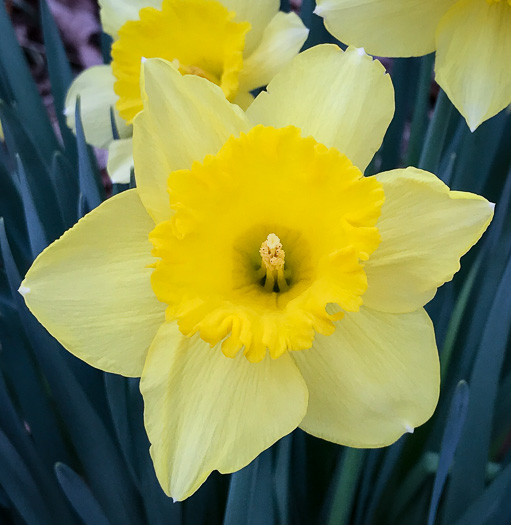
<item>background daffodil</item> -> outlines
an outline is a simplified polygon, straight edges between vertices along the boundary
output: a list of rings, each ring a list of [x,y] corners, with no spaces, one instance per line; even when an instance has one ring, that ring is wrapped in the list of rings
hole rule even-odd
[[[362,173],[381,142],[394,112],[393,87],[381,64],[353,47],[343,52],[333,45],[316,47],[295,58],[256,99],[246,113],[226,99],[220,87],[197,76],[182,76],[174,65],[159,59],[147,61],[144,68],[144,109],[134,120],[134,152],[137,186],[103,203],[40,255],[27,274],[20,290],[35,317],[72,353],[102,370],[139,378],[145,405],[145,423],[157,476],[166,493],[179,500],[189,497],[215,468],[224,473],[239,470],[277,440],[299,426],[314,436],[354,447],[377,447],[390,444],[428,419],[436,406],[439,390],[439,366],[433,326],[422,307],[459,268],[459,258],[479,239],[491,220],[494,206],[478,195],[452,191],[433,175],[410,167],[365,178]]]
[[[76,98],[80,96],[81,114],[86,140],[94,146],[109,149],[108,171],[114,183],[129,183],[132,164],[132,119],[143,108],[140,92],[140,65],[143,58],[160,57],[173,62],[181,73],[201,76],[221,86],[226,97],[244,107],[248,106],[253,98],[250,91],[268,83],[276,73],[298,53],[309,34],[297,14],[279,12],[279,0],[267,0],[253,2],[246,0],[137,0],[130,2],[116,0],[100,0],[102,28],[114,39],[111,64],[91,67],[79,75],[70,87],[66,100],[66,113],[69,126],[74,128]],[[114,140],[111,117],[112,109],[119,140]]]
[[[507,0],[365,0],[317,0],[316,14],[324,18],[327,29],[341,41],[351,45],[363,46],[370,54],[380,56],[401,57],[420,56],[436,51],[435,73],[437,81],[466,120],[472,132],[483,122],[495,115],[511,103],[511,62],[508,57],[511,46],[511,2]]]

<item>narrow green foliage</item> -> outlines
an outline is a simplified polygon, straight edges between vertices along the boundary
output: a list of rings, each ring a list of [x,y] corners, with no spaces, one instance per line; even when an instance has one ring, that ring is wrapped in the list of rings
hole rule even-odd
[[[75,164],[77,156],[76,142],[72,133],[66,124],[64,113],[66,93],[72,81],[72,73],[59,32],[49,8],[46,0],[40,0],[41,23],[50,79],[56,114],[66,153],[71,161]]]
[[[4,90],[8,90],[12,97],[7,101],[12,107],[16,106],[16,111],[24,127],[30,130],[31,139],[37,139],[43,157],[48,161],[54,150],[58,149],[59,146],[54,134],[45,108],[43,104],[22,52],[17,42],[15,34],[6,12],[4,2],[0,6],[0,62],[2,66],[2,76],[6,85]]]
[[[348,524],[353,505],[353,503],[364,463],[365,451],[356,449],[346,449],[342,458],[339,470],[337,485],[332,503],[328,524],[331,525],[343,525]]]
[[[396,91],[396,115],[368,173],[411,164],[432,171],[455,189],[478,192],[497,202],[495,220],[481,242],[462,262],[462,268],[451,283],[443,288],[427,309],[436,325],[442,368],[442,389],[439,405],[431,421],[388,448],[368,451],[343,448],[314,438],[298,430],[278,442],[242,470],[230,476],[213,473],[197,493],[184,502],[175,503],[162,492],[155,475],[144,425],[139,380],[106,374],[88,366],[71,356],[43,329],[27,309],[17,289],[32,260],[52,241],[107,197],[91,146],[86,145],[80,113],[80,100],[76,104],[76,137],[67,126],[63,112],[72,73],[59,32],[46,0],[41,0],[39,14],[57,120],[52,125],[3,4],[0,8],[0,118],[5,136],[0,152],[0,523],[33,525],[277,525],[321,523],[332,525],[441,525],[499,525],[511,522],[511,501],[507,496],[511,487],[511,357],[508,352],[511,321],[511,150],[509,146],[511,115],[504,111],[472,132],[441,90],[435,102],[432,83],[434,56],[395,60],[389,68]],[[328,34],[321,18],[313,14],[314,1],[304,0],[300,14],[312,31],[304,47],[336,40]],[[110,61],[111,38],[103,34],[102,49],[106,64]],[[134,172],[129,185],[114,185],[113,194],[135,187]],[[113,137],[119,135],[111,112]],[[283,0],[282,7],[288,12],[292,4]]]
[[[85,525],[109,525],[109,522],[103,513],[101,508],[86,484],[72,469],[61,463],[57,463],[55,467],[56,476],[60,485],[66,496],[76,512],[83,521]]]
[[[78,148],[78,165],[79,183],[80,191],[84,198],[87,211],[91,210],[98,206],[104,199],[105,193],[96,167],[92,159],[92,154],[91,149],[86,142],[81,119],[80,100],[78,97],[76,101],[75,111],[76,129]]]
[[[428,128],[420,158],[418,163],[418,167],[427,171],[436,172],[439,165],[446,138],[450,119],[453,111],[453,107],[444,91],[440,91],[433,115]]]
[[[469,389],[466,382],[460,381],[453,396],[448,416],[447,423],[442,441],[437,469],[429,511],[428,520],[428,525],[434,525],[435,520],[440,499],[459,440],[466,417],[467,413],[469,398]]]
[[[409,140],[405,164],[405,166],[418,166],[421,152],[425,136],[427,124],[427,115],[429,107],[429,101],[431,86],[431,81],[433,76],[434,54],[430,54],[422,57],[418,82],[418,87]]]
[[[501,280],[492,306],[488,315],[485,328],[469,382],[471,393],[467,419],[459,445],[460,457],[471,458],[471,461],[461,461],[459,455],[452,469],[445,514],[445,523],[453,523],[456,516],[460,515],[466,506],[481,494],[484,488],[486,467],[489,457],[493,414],[499,381],[500,373],[511,328],[511,297],[508,292],[511,286],[511,259],[509,259],[506,270]]]

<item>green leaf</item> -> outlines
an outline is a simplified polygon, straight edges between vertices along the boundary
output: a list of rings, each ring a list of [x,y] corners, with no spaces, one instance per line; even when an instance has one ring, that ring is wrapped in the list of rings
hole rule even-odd
[[[421,152],[425,137],[427,125],[427,116],[429,108],[429,100],[433,75],[433,68],[435,55],[432,53],[421,58],[421,64],[418,82],[418,87],[413,116],[411,124],[409,141],[405,164],[407,166],[417,166],[419,162]]]
[[[349,523],[349,519],[353,512],[353,504],[364,462],[365,456],[365,450],[346,448],[341,461],[339,471],[337,477],[337,486],[334,496],[328,521],[328,525],[343,525]]]
[[[457,152],[458,161],[454,171],[452,185],[456,188],[460,188],[466,191],[481,193],[488,178],[495,175],[491,169],[499,146],[499,139],[502,135],[506,124],[506,116],[505,112],[501,112],[500,114],[485,122],[473,133],[466,129],[462,140]]]
[[[284,437],[275,445],[276,449],[276,454],[274,484],[275,496],[277,512],[279,517],[279,523],[284,524],[291,522],[290,513],[290,500],[292,495],[290,486],[291,466],[291,457],[292,438],[293,434]]]
[[[40,0],[40,6],[41,24],[42,28],[51,87],[58,122],[67,155],[72,160],[73,164],[77,161],[77,153],[76,140],[72,132],[67,125],[64,114],[65,102],[67,91],[73,79],[72,71],[67,58],[64,46],[61,39],[58,28],[50,11],[46,0]]]
[[[65,227],[69,228],[75,224],[79,218],[78,213],[79,189],[78,179],[76,175],[76,170],[74,170],[64,155],[60,152],[55,152],[52,162],[50,172],[51,177],[57,192],[57,198],[64,221]]]
[[[0,429],[0,472],[2,472],[2,476],[0,481],[7,495],[16,509],[28,525],[52,525],[54,522],[49,510],[46,505],[44,499],[41,494],[29,471],[13,445]]]
[[[383,495],[386,489],[388,488],[391,477],[401,456],[406,440],[407,435],[403,437],[391,446],[385,449],[384,456],[377,473],[376,480],[367,505],[364,523],[371,523],[378,510]]]
[[[444,523],[451,524],[461,515],[466,507],[483,492],[485,481],[486,465],[489,459],[491,430],[500,373],[511,328],[511,296],[509,292],[511,285],[511,258],[509,258],[507,266],[499,284],[493,303],[489,312],[469,383],[471,393],[466,424],[465,424],[452,470],[446,505]]]
[[[0,427],[11,444],[15,444],[16,452],[29,472],[41,494],[51,510],[53,518],[59,523],[72,523],[68,508],[64,501],[49,469],[50,465],[42,463],[51,455],[58,454],[59,450],[46,450],[40,455],[34,446],[33,438],[36,445],[60,446],[59,440],[51,440],[52,436],[50,432],[45,436],[38,435],[39,426],[35,427],[36,435],[29,436],[24,422],[19,418],[8,394],[2,374],[0,373],[0,412]],[[9,471],[0,468],[0,485],[5,485],[9,483],[9,479],[3,479],[10,476]],[[53,424],[55,419],[49,418],[48,423]],[[53,431],[58,431],[56,426]],[[61,451],[62,456],[66,454]],[[44,416],[44,412],[40,415]]]
[[[55,467],[55,472],[59,483],[67,498],[77,513],[83,521],[85,525],[111,525],[105,516],[102,509],[86,484],[73,470],[63,463],[57,463]]]
[[[429,511],[428,520],[428,525],[434,525],[438,506],[448,474],[461,434],[462,429],[466,418],[469,399],[469,389],[466,381],[460,381],[454,393],[452,400],[442,441],[438,467],[435,478]]]
[[[379,460],[382,455],[382,451],[377,449],[367,451],[365,465],[361,478],[361,484],[357,496],[357,503],[355,517],[354,521],[355,525],[361,525],[365,522],[364,518],[367,510],[367,503],[372,493],[374,476],[377,469]]]
[[[80,101],[77,96],[75,114],[76,128],[76,132],[78,147],[78,154],[79,182],[80,190],[84,198],[88,212],[98,206],[105,199],[105,193],[95,164],[92,159],[92,153],[90,147],[86,144],[81,118]]]
[[[22,198],[31,249],[33,259],[43,251],[49,243],[45,232],[38,215],[31,190],[28,183],[26,174],[21,160],[18,154],[16,155],[17,169],[20,182],[20,193]]]
[[[16,156],[19,155],[23,162],[24,169],[39,217],[49,241],[53,241],[63,233],[64,227],[59,211],[56,192],[49,174],[49,165],[41,154],[30,137],[25,131],[13,110],[7,106],[4,102],[0,101],[0,117],[5,133],[6,144],[14,165]]]
[[[45,386],[35,365],[35,361],[28,348],[22,334],[22,327],[16,312],[3,306],[0,310],[0,332],[2,336],[2,351],[0,355],[1,368],[4,372],[9,389],[19,408],[20,415],[29,427],[31,440],[42,464],[47,468],[53,468],[54,463],[59,459],[68,459],[68,450],[65,446],[61,435],[59,425]],[[9,429],[14,431],[17,419],[13,411],[9,420]],[[15,438],[8,431],[8,437],[20,448],[20,433]],[[3,408],[3,414],[7,417],[7,400],[0,403]],[[24,435],[24,428],[20,425],[19,432]],[[4,424],[0,423],[0,427],[7,428]],[[24,456],[25,452],[19,451]]]
[[[55,150],[60,148],[56,139],[45,108],[40,97],[37,87],[33,79],[5,9],[5,5],[3,1],[0,6],[0,61],[4,75],[13,98],[11,105],[16,101],[16,108],[20,118],[26,127],[31,129],[32,138],[36,139],[42,153],[48,162]]]
[[[27,269],[32,259],[28,239],[28,235],[22,201],[19,192],[19,185],[11,175],[3,163],[0,163],[0,217],[4,217],[8,238],[13,250],[14,256],[22,268]]]
[[[438,96],[433,115],[429,124],[423,148],[418,165],[420,169],[436,173],[439,165],[446,138],[451,116],[453,112],[453,107],[446,94],[441,90]]]
[[[232,474],[224,520],[224,525],[271,525],[277,522],[271,484],[266,481],[272,478],[272,462],[271,449],[265,451],[247,466],[241,470]]]
[[[454,525],[481,525],[486,524],[489,520],[499,509],[499,505],[502,501],[509,493],[509,489],[511,485],[511,464],[505,468],[482,494],[482,495],[473,502],[470,503],[468,509],[462,513],[461,518],[456,521],[450,522]]]
[[[415,59],[410,58],[393,59],[391,74],[395,92],[395,101],[396,103],[394,116],[386,133],[384,141],[379,151],[379,156],[382,161],[378,171],[385,171],[397,168],[401,166],[401,154],[403,137],[406,124],[408,120],[411,105],[415,91],[410,87],[415,85],[414,79],[417,77],[417,68],[418,64]]]

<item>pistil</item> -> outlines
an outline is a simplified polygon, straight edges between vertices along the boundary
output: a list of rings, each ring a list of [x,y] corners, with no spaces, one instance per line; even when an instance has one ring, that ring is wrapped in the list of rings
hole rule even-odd
[[[272,292],[277,290],[280,292],[286,291],[288,287],[284,274],[285,254],[279,237],[273,233],[270,233],[262,244],[259,251],[262,261],[261,269],[264,271],[266,276],[264,285],[265,291]]]

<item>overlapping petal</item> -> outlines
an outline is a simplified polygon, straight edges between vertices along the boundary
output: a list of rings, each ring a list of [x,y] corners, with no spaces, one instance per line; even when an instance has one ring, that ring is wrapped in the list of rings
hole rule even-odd
[[[219,348],[211,348],[198,337],[184,338],[175,323],[165,323],[159,331],[150,349],[140,386],[145,402],[145,425],[151,444],[151,453],[158,478],[165,492],[179,501],[194,493],[214,469],[227,473],[239,470],[276,441],[296,428],[305,414],[307,403],[307,387],[288,353],[275,361],[268,358],[257,364],[249,363],[241,353],[236,359],[226,358]]]
[[[158,222],[167,219],[170,215],[169,199],[167,192],[167,180],[171,171],[190,168],[194,161],[202,161],[206,155],[216,153],[231,135],[237,136],[242,131],[249,131],[249,123],[244,113],[239,107],[228,102],[220,88],[207,80],[193,75],[182,75],[169,63],[160,59],[149,59],[144,66],[144,111],[137,116],[134,134],[134,152],[137,186],[141,198],[149,214]]]
[[[132,138],[111,141],[108,150],[108,156],[107,171],[113,183],[128,184],[130,181],[131,173],[134,166],[133,155],[133,142]]]
[[[241,91],[249,91],[268,84],[275,75],[294,58],[300,50],[308,36],[308,30],[303,24],[300,18],[294,13],[288,13],[278,12],[265,29],[259,46],[244,60],[243,69],[240,73],[239,81]]]
[[[240,22],[248,21],[251,25],[251,29],[246,37],[245,44],[245,56],[249,56],[259,44],[263,36],[263,32],[275,15],[279,12],[280,4],[279,0],[219,0],[222,4],[235,13],[235,21]]]
[[[105,32],[109,34],[115,39],[117,38],[117,33],[119,29],[126,21],[138,19],[139,10],[145,7],[153,7],[159,9],[161,8],[162,0],[98,0],[100,7],[100,15],[102,27]]]
[[[439,363],[432,323],[423,309],[407,314],[388,314],[362,308],[358,313],[348,313],[337,325],[336,331],[330,336],[317,336],[313,349],[291,353],[309,388],[309,401],[307,414],[299,427],[315,436],[347,446],[372,448],[391,444],[403,434],[424,423],[433,413],[439,394]]]
[[[75,111],[76,99],[80,96],[80,112],[86,141],[90,144],[100,148],[106,148],[114,138],[112,130],[111,115],[111,107],[114,111],[115,121],[120,138],[129,137],[132,132],[131,126],[127,126],[115,109],[117,97],[113,89],[115,78],[112,73],[110,66],[102,65],[89,68],[82,72],[73,82],[66,96],[65,111],[68,126],[76,132],[75,119]]]
[[[511,103],[511,66],[510,61],[511,39],[511,8],[506,1],[491,5],[481,0],[460,0],[446,15],[440,23],[437,33],[436,79],[465,119],[473,132],[481,123],[495,115]]]
[[[91,365],[106,371],[129,376],[141,376],[148,349],[159,327],[164,321],[164,305],[155,298],[150,282],[152,258],[148,234],[154,227],[154,223],[145,210],[135,189],[130,190],[110,199],[94,210],[58,240],[40,254],[27,274],[20,289],[30,310],[53,336],[57,338],[67,350]]]
[[[295,126],[301,129],[303,136],[311,135],[318,141],[347,155],[354,164],[363,171],[379,147],[394,113],[394,92],[391,80],[380,62],[373,60],[362,51],[351,47],[345,52],[333,45],[320,45],[301,53],[278,75],[269,84],[266,92],[261,93],[247,110],[247,115],[253,122],[276,127]]]
[[[371,55],[401,57],[418,56],[430,53],[435,50],[435,31],[442,17],[457,0],[317,0],[316,14],[323,17],[328,31],[341,41],[347,44],[364,47]]]
[[[493,205],[482,197],[471,193],[452,191],[434,175],[414,168],[406,168],[383,173],[376,176],[383,185],[386,199],[377,226],[382,239],[378,249],[374,252],[365,266],[369,286],[363,297],[365,305],[386,312],[410,312],[424,305],[434,297],[437,287],[450,280],[460,267],[459,259],[476,243],[486,229],[493,216]]]

